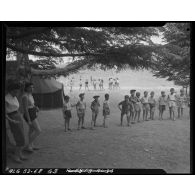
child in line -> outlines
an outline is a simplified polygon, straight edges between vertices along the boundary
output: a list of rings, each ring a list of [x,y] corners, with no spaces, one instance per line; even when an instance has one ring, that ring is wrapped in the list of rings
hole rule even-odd
[[[130,101],[129,100],[129,96],[127,95],[124,96],[124,101],[121,101],[118,105],[118,107],[121,111],[121,121],[120,125],[123,126],[123,118],[125,114],[127,118],[127,126],[130,126],[130,114],[132,107],[132,105]]]
[[[108,116],[110,115],[109,100],[109,94],[105,94],[105,99],[103,103],[103,127],[106,128],[108,127]]]
[[[136,92],[136,104],[134,105],[135,107],[135,115],[134,120],[135,122],[137,117],[137,122],[140,122],[141,106],[141,101],[140,96],[140,92]]]
[[[97,95],[93,97],[94,99],[94,100],[91,104],[92,115],[91,128],[92,129],[94,129],[95,125],[96,127],[96,122],[99,111],[100,104],[98,98],[101,96],[97,96]]]
[[[132,89],[134,90],[130,90],[130,95],[131,93],[130,99],[129,97],[131,104],[132,102],[132,108],[130,114],[130,121],[133,121],[130,123],[134,124],[135,123],[134,119],[135,115],[135,105],[137,101],[137,98],[135,96],[135,91],[137,90]]]
[[[184,89],[181,89],[180,92],[180,94],[177,98],[178,113],[178,118],[180,118],[180,116],[183,117],[183,113],[185,106],[187,102],[187,99],[184,93]]]
[[[154,113],[155,111],[156,101],[154,97],[154,93],[153,90],[150,94],[150,96],[148,100],[148,101],[150,108],[150,119],[153,120],[154,120]]]
[[[144,91],[144,97],[141,98],[141,101],[143,105],[143,119],[144,121],[148,121],[148,114],[150,107],[149,109],[148,96],[148,92],[146,91]]]
[[[64,120],[65,124],[64,122],[65,126],[65,132],[69,130],[71,130],[70,127],[70,120],[72,116],[71,112],[71,108],[75,106],[76,105],[73,105],[69,102],[70,98],[69,96],[64,96],[63,111]]]
[[[86,108],[86,102],[84,102],[84,93],[83,93],[79,94],[79,96],[80,100],[77,102],[76,107],[78,119],[78,130],[82,129],[80,128],[85,129],[84,124],[84,120]]]
[[[159,120],[163,120],[163,114],[166,109],[166,107],[167,101],[166,96],[164,91],[161,91],[161,96],[160,96],[158,101],[159,103]]]
[[[168,99],[167,97],[169,107],[170,119],[175,120],[175,116],[176,102],[176,97],[174,88],[171,88],[170,90],[170,94],[168,95]]]

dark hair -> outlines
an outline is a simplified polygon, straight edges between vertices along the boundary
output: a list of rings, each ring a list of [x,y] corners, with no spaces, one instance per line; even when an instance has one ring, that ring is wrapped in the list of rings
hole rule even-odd
[[[8,83],[7,90],[9,92],[10,92],[14,90],[19,90],[21,87],[19,83],[10,83],[9,85]]]
[[[86,94],[82,93],[80,94],[79,95],[80,98]]]
[[[33,83],[29,82],[27,82],[26,84],[25,82],[24,91],[27,92],[27,89],[31,86],[33,86]]]
[[[105,98],[109,97],[109,94],[105,94]]]
[[[140,93],[140,92],[136,92],[136,96],[141,94]]]
[[[64,96],[65,101],[66,100],[69,100],[70,98],[70,97],[66,95],[67,96]]]

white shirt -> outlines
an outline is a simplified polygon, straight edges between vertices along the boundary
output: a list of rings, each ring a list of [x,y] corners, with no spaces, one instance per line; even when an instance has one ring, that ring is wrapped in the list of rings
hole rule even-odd
[[[12,95],[8,93],[5,97],[6,109],[6,113],[10,113],[18,110],[19,108],[19,103],[17,98],[12,96]]]
[[[176,96],[174,92],[173,94],[169,94],[169,100],[171,101],[175,101],[176,100]]]
[[[142,103],[148,103],[148,101],[149,97],[147,96],[148,97],[144,97],[146,96],[142,97]]]

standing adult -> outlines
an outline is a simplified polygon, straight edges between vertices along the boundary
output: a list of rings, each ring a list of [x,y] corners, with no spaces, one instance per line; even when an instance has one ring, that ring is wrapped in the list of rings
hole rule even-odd
[[[33,83],[28,82],[28,83],[25,84],[24,92],[25,92],[23,96],[22,97],[22,101],[24,112],[24,118],[27,123],[29,127],[29,135],[28,133],[29,142],[25,150],[29,152],[34,152],[32,151],[37,150],[40,148],[35,147],[34,144],[35,139],[40,135],[41,131],[41,129],[39,123],[37,119],[37,113],[39,110],[40,109],[36,106],[35,105],[34,99],[32,95],[33,89]]]
[[[10,83],[7,88],[7,92],[8,92],[5,97],[5,104],[6,118],[10,127],[10,130],[13,135],[14,141],[15,139],[16,146],[14,149],[14,161],[18,163],[22,163],[22,160],[26,160],[27,158],[23,156],[22,151],[25,144],[25,140],[24,133],[23,123],[21,115],[19,111],[19,104],[18,100],[16,96],[17,96],[20,89],[20,85],[16,83]]]

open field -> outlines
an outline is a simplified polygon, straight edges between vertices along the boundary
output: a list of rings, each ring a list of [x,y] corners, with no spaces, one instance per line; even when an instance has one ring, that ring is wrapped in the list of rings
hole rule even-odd
[[[108,168],[144,168],[148,169],[153,168],[159,168],[163,169],[169,173],[190,173],[190,128],[189,111],[187,107],[184,113],[184,118],[173,121],[168,120],[168,108],[165,112],[165,120],[161,121],[158,120],[158,110],[156,109],[154,121],[143,122],[135,124],[130,127],[120,127],[120,112],[117,107],[117,104],[122,100],[125,94],[129,94],[129,90],[110,91],[110,103],[111,111],[109,128],[102,128],[102,103],[104,99],[105,90],[96,92],[92,91],[86,92],[87,111],[86,116],[86,125],[87,129],[78,131],[77,128],[77,117],[75,108],[73,108],[72,114],[71,125],[72,131],[64,133],[64,124],[61,109],[44,111],[40,111],[38,119],[42,128],[42,133],[36,141],[37,145],[41,147],[40,150],[28,155],[29,159],[22,164],[15,164],[9,158],[6,164],[10,167],[21,168]],[[100,98],[101,108],[97,123],[100,127],[98,127],[94,130],[89,130],[91,118],[90,104],[94,94],[99,94]],[[77,90],[70,94],[71,102],[75,104],[78,99],[79,90]],[[158,98],[160,91],[156,89],[155,91]],[[27,132],[27,128],[25,124],[26,130]]]

